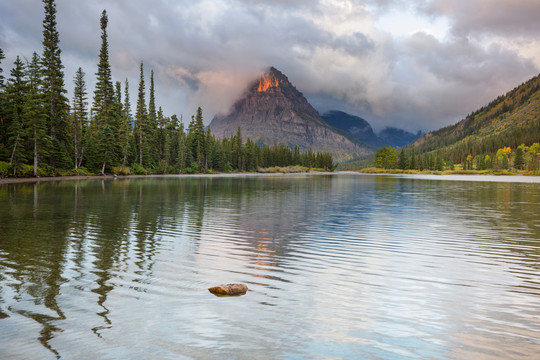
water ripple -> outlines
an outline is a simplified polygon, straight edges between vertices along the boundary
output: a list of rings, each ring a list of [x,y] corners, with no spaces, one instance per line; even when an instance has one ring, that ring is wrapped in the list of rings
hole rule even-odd
[[[533,184],[427,181],[414,178],[337,175],[330,176],[139,179],[16,186],[0,189],[0,216],[0,357],[15,358],[39,357],[84,358],[81,347],[92,349],[99,358],[325,358],[420,359],[533,358],[540,350],[540,221],[540,190]],[[217,298],[207,292],[208,286],[239,281],[249,285],[248,295],[235,298]]]

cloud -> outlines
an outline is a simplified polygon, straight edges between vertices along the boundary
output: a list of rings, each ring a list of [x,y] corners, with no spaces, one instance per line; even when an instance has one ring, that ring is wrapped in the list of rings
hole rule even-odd
[[[150,70],[154,70],[158,103],[168,116],[174,113],[188,118],[202,105],[206,124],[216,113],[225,112],[251,81],[268,66],[276,66],[322,112],[336,107],[368,119],[377,130],[389,124],[413,131],[434,129],[457,121],[465,115],[538,73],[540,67],[538,33],[540,26],[534,15],[540,13],[536,0],[505,1],[395,0],[376,1],[344,0],[236,0],[225,2],[212,0],[192,1],[95,0],[91,1],[57,0],[57,16],[67,89],[71,91],[75,71],[80,65],[86,73],[89,93],[92,99],[100,43],[99,18],[102,10],[107,9],[109,20],[109,48],[114,80],[129,79],[132,102],[136,99],[140,62],[144,61],[147,85]],[[30,58],[33,51],[41,52],[43,6],[40,0],[0,1],[0,45],[8,56],[2,66],[7,69],[18,54]],[[428,24],[433,19],[444,19],[450,28],[446,36],[434,36],[422,30],[409,31],[415,17]],[[376,22],[390,13],[403,13],[410,14],[407,32],[399,33],[399,15],[391,32]]]
[[[424,109],[416,114],[416,120],[412,119],[407,120],[418,125],[429,124],[431,129],[435,129],[456,121],[456,115],[461,117],[487,103],[496,96],[504,93],[528,78],[537,71],[532,61],[522,58],[514,52],[493,44],[486,46],[464,39],[452,38],[442,42],[427,34],[417,33],[399,45],[399,51],[396,59],[393,78],[399,82],[398,90],[393,97],[402,101],[396,105],[396,109],[406,109],[407,105],[402,102],[407,100],[410,111],[405,111],[410,117],[412,109]],[[399,93],[408,94],[400,97]]]
[[[540,21],[537,20],[540,13],[540,2],[536,0],[477,0],[473,1],[467,0],[434,0],[418,7],[424,12],[436,16],[444,16],[452,20],[452,30],[455,35],[461,36],[465,36],[479,33],[500,35],[505,37],[509,36],[528,37],[536,38],[540,30]]]

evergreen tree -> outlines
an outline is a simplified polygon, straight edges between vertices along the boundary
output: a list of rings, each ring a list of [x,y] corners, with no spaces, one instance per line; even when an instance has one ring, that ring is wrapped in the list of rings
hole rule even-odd
[[[98,152],[98,141],[99,129],[96,122],[93,109],[90,109],[89,119],[89,123],[85,130],[83,134],[84,162],[83,162],[87,168],[94,170],[98,168],[100,164],[100,160]]]
[[[143,64],[141,61],[140,70],[140,77],[138,93],[136,112],[135,119],[135,133],[137,145],[136,146],[138,154],[138,163],[143,166],[143,154],[146,143],[147,114],[146,110],[145,99],[145,88],[144,79]]]
[[[115,84],[114,103],[115,113],[115,117],[120,120],[123,114],[122,107],[123,109],[122,96],[122,87],[120,82],[116,80]],[[117,126],[119,126],[121,122],[117,122]]]
[[[178,144],[177,157],[177,163],[178,171],[183,173],[186,167],[187,159],[187,155],[186,136],[185,136],[183,123],[180,123],[178,128],[177,131],[177,139]]]
[[[56,5],[54,0],[43,0],[45,12],[45,18],[43,22],[43,55],[41,59],[43,71],[43,88],[45,111],[46,111],[49,135],[52,142],[53,150],[51,153],[50,163],[53,167],[66,168],[70,166],[71,162],[68,148],[70,141],[70,137],[68,123],[68,115],[69,105],[68,100],[65,95],[63,66],[60,58],[61,50],[59,46],[59,36],[56,26]]]
[[[131,108],[129,93],[129,83],[126,77],[125,83],[124,100],[124,104],[122,110],[122,114],[120,127],[119,132],[119,142],[121,146],[122,160],[122,165],[125,166],[127,165],[130,147],[130,141],[132,128],[131,121],[132,121]]]
[[[158,132],[158,121],[156,109],[155,96],[154,73],[151,69],[150,80],[149,99],[147,117],[147,121],[146,136],[148,144],[149,150],[149,154],[150,158],[149,164],[156,164],[160,160],[158,148],[159,147]]]
[[[524,153],[523,148],[524,147],[520,146],[516,149],[514,160],[514,168],[519,170],[523,170],[525,162],[524,157]]]
[[[23,125],[23,118],[14,114],[13,119],[8,129],[8,145],[11,150],[11,156],[10,154],[9,164],[13,171],[13,176],[16,176],[16,171],[19,165],[23,163],[24,159],[23,137],[24,133]]]
[[[150,92],[149,96],[148,113],[148,121],[152,124],[156,122],[157,117],[156,110],[155,97],[154,76],[154,72],[155,71],[151,70],[150,81]]]
[[[2,140],[2,135],[4,122],[3,118],[4,112],[3,108],[4,98],[3,94],[4,92],[4,82],[3,69],[1,66],[2,60],[5,58],[3,50],[0,47],[0,144]]]
[[[186,145],[188,149],[187,166],[193,167],[190,161],[197,163],[197,168],[201,169],[205,167],[206,163],[205,158],[206,149],[205,138],[206,138],[204,128],[202,110],[200,107],[197,110],[196,116],[193,116],[188,128]]]
[[[398,168],[404,170],[408,168],[408,163],[404,148],[401,148],[398,161]]]
[[[106,10],[103,10],[100,20],[101,28],[101,38],[102,42],[99,55],[98,70],[96,74],[97,78],[96,87],[94,93],[93,112],[94,110],[96,123],[100,129],[105,125],[113,127],[114,109],[114,93],[108,51],[108,44],[107,31],[108,19]]]
[[[3,51],[0,47],[0,92],[2,91],[4,86],[4,82],[3,69],[1,66],[2,60],[5,59],[5,56]]]
[[[74,91],[72,104],[73,134],[75,168],[77,168],[81,165],[84,153],[83,142],[83,129],[85,129],[87,125],[87,106],[88,104],[87,99],[86,84],[84,78],[85,74],[81,67],[79,67],[74,78]]]
[[[199,169],[207,168],[206,163],[205,154],[207,153],[206,148],[206,144],[205,140],[206,140],[204,129],[202,110],[201,107],[198,107],[196,116],[195,121],[195,126],[196,152],[196,156],[197,162]]]
[[[157,115],[156,141],[155,143],[157,152],[158,159],[164,160],[168,155],[165,149],[165,145],[167,137],[167,120],[163,113],[163,111],[160,106]]]
[[[214,138],[211,133],[211,131],[209,128],[205,131],[204,144],[203,153],[205,165],[205,169],[207,170],[212,167],[211,166],[211,155],[212,147],[214,142]]]
[[[235,160],[234,166],[239,170],[243,169],[242,159],[243,149],[243,142],[242,138],[241,129],[242,128],[238,127],[236,137],[234,141],[235,146],[233,151],[234,151],[233,155]]]
[[[111,163],[115,161],[115,140],[113,132],[110,126],[107,123],[101,130],[99,134],[98,147],[98,151],[100,155],[102,165],[101,170],[101,174],[104,175],[106,165]]]
[[[24,79],[25,73],[25,68],[23,63],[18,56],[10,73],[11,77],[8,79],[5,94],[5,120],[3,128],[2,141],[1,145],[3,150],[0,154],[0,160],[9,161],[12,167],[22,156],[23,116],[23,110],[25,98],[26,86]],[[3,147],[5,143],[5,148]]]
[[[41,92],[41,73],[40,60],[38,54],[34,52],[32,60],[27,69],[27,91],[25,95],[25,102],[23,110],[23,115],[26,125],[26,136],[30,141],[32,151],[33,165],[33,175],[38,177],[38,168],[40,160],[49,155],[51,144],[51,140],[47,132],[46,115],[43,105],[43,95]]]

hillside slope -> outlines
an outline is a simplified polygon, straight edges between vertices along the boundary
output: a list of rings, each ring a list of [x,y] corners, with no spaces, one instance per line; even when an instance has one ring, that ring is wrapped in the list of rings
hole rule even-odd
[[[424,153],[437,150],[442,151],[453,161],[460,162],[469,155],[493,153],[505,146],[515,148],[521,144],[529,145],[540,140],[540,74],[495,100],[489,104],[474,112],[456,124],[425,134],[408,147],[414,148],[416,153]]]

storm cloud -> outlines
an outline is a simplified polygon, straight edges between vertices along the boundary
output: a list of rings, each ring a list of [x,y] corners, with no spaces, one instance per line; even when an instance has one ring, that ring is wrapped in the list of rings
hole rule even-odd
[[[540,43],[538,39],[540,4],[535,0],[459,0],[375,1],[299,0],[291,1],[269,0],[196,1],[92,0],[57,0],[57,17],[67,90],[71,91],[75,71],[80,66],[85,70],[90,99],[94,88],[100,39],[99,18],[102,10],[106,8],[109,18],[109,48],[114,80],[129,79],[132,100],[137,89],[140,62],[144,61],[147,81],[151,69],[155,74],[157,99],[167,115],[177,114],[189,118],[202,105],[207,124],[216,113],[226,112],[235,99],[242,94],[249,82],[267,67],[274,66],[283,72],[320,112],[339,109],[364,117],[377,129],[390,125],[412,131],[431,130],[456,122],[472,111],[537,74],[540,68]],[[2,67],[8,70],[17,55],[30,58],[33,51],[41,52],[43,6],[40,0],[8,0],[0,2],[0,46],[6,54]]]

